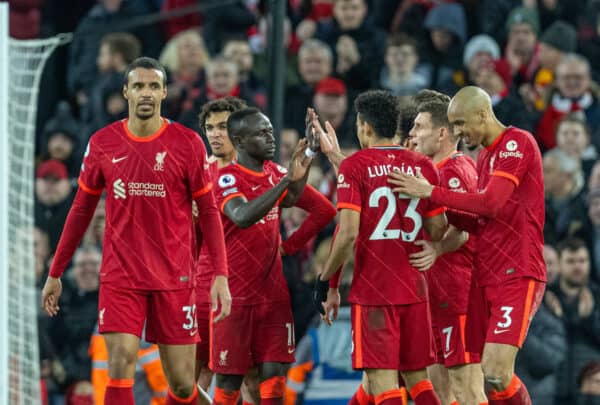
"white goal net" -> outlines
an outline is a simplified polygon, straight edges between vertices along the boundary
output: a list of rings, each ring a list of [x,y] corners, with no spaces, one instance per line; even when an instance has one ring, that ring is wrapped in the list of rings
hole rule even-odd
[[[0,404],[21,405],[35,405],[40,403],[40,386],[37,321],[39,302],[35,284],[35,263],[33,246],[35,126],[40,79],[45,62],[56,47],[69,39],[62,36],[40,40],[19,41],[8,38],[8,4],[0,2]]]

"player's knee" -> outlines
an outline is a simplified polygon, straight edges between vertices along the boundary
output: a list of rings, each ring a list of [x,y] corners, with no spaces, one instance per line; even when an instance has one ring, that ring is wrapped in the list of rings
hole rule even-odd
[[[240,390],[241,384],[242,384],[243,376],[233,375],[227,375],[217,374],[216,378],[216,382],[218,387],[225,390],[227,392],[231,392]]]
[[[109,370],[111,371],[111,375],[116,376],[121,376],[134,367],[137,361],[137,348],[134,350],[124,345],[116,345],[111,348],[109,355]]]
[[[176,396],[180,398],[188,398],[192,395],[194,387],[193,381],[187,381],[182,380],[178,381],[174,381],[170,383],[170,389],[172,393]]]

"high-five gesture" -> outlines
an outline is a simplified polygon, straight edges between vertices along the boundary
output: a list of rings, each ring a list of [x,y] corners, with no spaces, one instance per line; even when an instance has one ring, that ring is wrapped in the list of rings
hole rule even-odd
[[[293,182],[299,181],[306,175],[312,159],[306,155],[306,151],[308,147],[308,143],[307,139],[301,139],[295,149],[291,160],[289,164],[287,177]]]

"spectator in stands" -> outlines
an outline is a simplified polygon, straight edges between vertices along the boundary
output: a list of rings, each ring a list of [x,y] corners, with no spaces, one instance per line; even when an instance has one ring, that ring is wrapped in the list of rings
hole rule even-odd
[[[244,38],[247,34],[249,28],[257,24],[257,13],[251,7],[255,6],[258,2],[249,2],[241,0],[235,0],[226,3],[212,2],[209,12],[204,13],[204,18],[203,35],[206,40],[208,49],[211,55],[216,55],[221,51],[228,40],[232,38]]]
[[[560,271],[560,265],[559,260],[558,253],[555,248],[551,245],[545,244],[544,246],[543,253],[544,261],[546,265],[547,273],[547,283],[552,284],[556,280],[559,275]]]
[[[495,114],[503,122],[509,122],[513,125],[529,131],[533,131],[535,115],[527,109],[522,100],[516,92],[510,90],[512,78],[510,74],[510,68],[506,60],[500,59],[480,67],[476,72],[473,79],[475,85],[485,90],[490,96]]]
[[[583,174],[579,162],[561,150],[556,149],[545,154],[543,158],[544,185],[546,194],[546,219],[544,227],[544,235],[546,243],[555,244],[567,237],[573,235],[583,227],[584,221],[585,203],[583,191]]]
[[[278,161],[282,166],[287,167],[287,165],[291,160],[292,155],[295,148],[299,140],[299,136],[298,132],[294,129],[290,128],[283,128],[280,135],[279,144],[279,157]]]
[[[117,0],[98,0],[98,2],[79,23],[73,37],[69,50],[69,59],[67,75],[67,83],[70,94],[75,97],[79,106],[87,104],[90,90],[97,77],[96,61],[101,39],[105,34],[118,30],[123,31],[121,27],[126,26],[129,20],[147,13],[144,2]],[[163,43],[160,31],[155,25],[145,25],[138,28],[127,30],[140,39],[143,45],[143,53],[147,56],[156,57]]]
[[[315,94],[313,98],[313,104],[319,118],[324,122],[328,121],[333,127],[338,135],[340,142],[356,142],[357,140],[355,133],[355,123],[348,113],[348,97],[345,84],[341,80],[329,77],[322,80],[315,86]]]
[[[574,28],[565,22],[557,21],[545,30],[540,38],[537,57],[539,62],[538,68],[532,81],[521,86],[519,90],[526,103],[532,108],[538,111],[543,111],[547,106],[547,98],[552,89],[552,84],[556,82],[557,67],[562,60],[564,56],[576,50],[576,32]]]
[[[386,45],[385,56],[385,64],[382,69],[380,74],[379,85],[383,88],[398,96],[411,96],[427,86],[427,78],[420,73],[416,71],[418,60],[417,46],[415,40],[403,33],[399,33],[389,37]]]
[[[590,144],[590,134],[583,113],[580,111],[573,113],[569,113],[562,118],[557,125],[556,132],[556,141],[557,147],[565,152],[572,157],[580,161],[586,181],[589,176],[593,166],[598,157],[598,154],[595,146]]]
[[[101,249],[103,241],[105,229],[105,218],[106,214],[105,209],[105,205],[106,201],[105,198],[101,198],[98,203],[95,210],[94,214],[90,223],[83,238],[82,245],[89,245],[94,246]]]
[[[36,171],[35,190],[35,224],[49,235],[50,243],[50,248],[51,252],[55,251],[63,225],[65,221],[74,195],[72,185],[69,179],[66,166],[61,162],[57,160],[47,160],[39,165]]]
[[[295,129],[300,133],[304,133],[306,108],[311,106],[314,93],[314,87],[318,82],[331,74],[333,69],[333,57],[332,52],[328,45],[319,40],[313,39],[306,40],[299,50],[298,57],[298,63],[301,82],[286,89],[286,99],[284,115],[284,126]]]
[[[581,34],[578,40],[578,51],[590,62],[593,78],[596,82],[600,82],[600,1],[588,1],[588,7],[584,9],[586,13],[586,19],[582,19],[582,24],[578,24],[578,30]]]
[[[591,361],[585,366],[584,366],[579,375],[578,380],[579,392],[577,398],[576,405],[596,405],[600,404],[600,358]]]
[[[562,320],[567,334],[567,350],[566,359],[557,371],[557,384],[556,389],[557,405],[572,404],[577,394],[577,378],[583,366],[591,359],[600,358],[600,288],[589,280],[590,270],[590,260],[589,253],[584,241],[577,239],[566,239],[558,245],[561,272],[558,281],[548,286],[544,302],[553,314]]]
[[[223,56],[228,59],[236,63],[238,70],[241,92],[248,95],[252,98],[251,103],[262,109],[266,108],[266,90],[264,82],[257,77],[253,72],[254,58],[247,40],[235,39],[227,42],[223,50]]]
[[[600,284],[600,188],[594,188],[589,190],[587,198],[587,221],[584,222],[584,227],[576,234],[586,241],[587,247],[590,253],[591,269],[591,279]]]
[[[97,79],[92,86],[90,93],[90,100],[81,113],[82,119],[89,127],[86,135],[88,136],[112,122],[112,118],[107,113],[104,101],[105,94],[111,89],[115,87],[116,81],[122,84],[124,71],[128,65],[141,55],[141,44],[136,37],[128,33],[112,33],[106,35],[102,38],[97,59],[96,61],[99,75]]]
[[[81,162],[79,147],[87,141],[87,139],[81,139],[80,129],[81,127],[78,121],[72,115],[70,106],[67,101],[62,101],[57,104],[55,114],[51,119],[46,122],[42,135],[42,148],[41,155],[43,160],[54,159],[64,163],[70,178],[76,178],[79,173]]]
[[[204,91],[205,81],[204,69],[210,60],[202,37],[197,29],[190,29],[179,33],[168,42],[162,52],[159,59],[168,72],[168,80],[167,97],[165,101],[166,115],[172,117],[177,117],[183,112],[192,108],[193,100]]]
[[[325,42],[334,52],[334,67],[335,75],[343,80],[353,93],[369,89],[377,84],[379,72],[372,67],[382,65],[384,60],[385,38],[385,33],[373,25],[371,21],[367,19],[367,7],[366,0],[336,0],[334,4],[333,19],[329,21],[325,20],[318,23],[315,37]]]
[[[462,68],[463,46],[466,40],[467,31],[465,14],[463,6],[458,3],[443,3],[434,7],[428,14],[425,21],[425,27],[429,32],[429,39],[419,52],[421,63],[420,67],[428,79],[429,87],[437,89],[441,88],[442,84],[451,80],[453,74]]]
[[[246,88],[240,86],[238,66],[235,62],[221,56],[212,59],[206,66],[206,83],[205,90],[194,100],[192,109],[183,112],[179,120],[184,125],[195,130],[200,133],[201,131],[198,125],[198,116],[201,109],[204,104],[209,101],[228,96],[239,97],[253,106],[253,95],[248,93]]]
[[[600,162],[596,162],[592,168],[589,178],[588,177],[587,188],[588,190],[592,190],[598,188],[600,188]]]
[[[268,37],[268,18],[262,17],[259,22],[257,34],[251,37],[249,42],[254,54],[254,63],[253,70],[257,77],[264,82],[267,82],[269,77],[269,64],[267,47],[269,42]],[[292,32],[292,27],[289,18],[285,18],[283,23],[284,29],[284,38],[283,42],[286,50],[286,71],[285,80],[286,86],[290,86],[297,85],[300,81],[300,76],[298,72],[298,50],[300,46],[298,39],[293,37]]]
[[[509,63],[511,67],[511,72],[514,78],[515,85],[519,87],[523,84],[533,82],[539,65],[538,56],[538,47],[537,38],[539,31],[539,19],[538,14],[535,8],[521,7],[517,7],[511,11],[506,21],[505,25],[508,32],[508,38],[505,50],[505,58]],[[495,24],[493,20],[497,18],[497,15],[490,15],[484,24]],[[496,31],[485,30],[485,32],[491,35],[495,35]],[[488,2],[496,6],[500,2]]]
[[[554,314],[542,303],[531,323],[527,337],[522,348],[519,352],[516,362],[516,372],[527,388],[531,397],[531,404],[552,404],[556,393],[556,378],[558,369],[566,358],[567,344],[565,326],[560,318]]]
[[[454,74],[440,85],[440,89],[443,93],[453,95],[461,88],[467,85],[472,85],[476,76],[483,69],[492,67],[494,61],[499,59],[500,55],[500,50],[498,45],[492,37],[484,34],[480,34],[473,37],[466,43],[463,54],[463,66],[454,72]]]
[[[72,280],[66,279],[61,298],[61,310],[56,318],[50,325],[50,334],[52,342],[58,353],[58,360],[64,370],[64,375],[61,384],[66,387],[82,382],[89,382],[91,377],[91,362],[88,355],[89,341],[98,317],[98,300],[99,278],[101,259],[101,253],[96,247],[80,247],[75,253],[73,261]]]
[[[583,111],[591,132],[591,142],[596,148],[600,148],[600,103],[597,96],[592,87],[591,76],[589,62],[579,55],[571,54],[564,57],[558,65],[556,71],[556,86],[551,92],[548,106],[545,110],[535,133],[544,148],[549,149],[556,145],[555,133],[557,124],[563,116],[570,112]]]

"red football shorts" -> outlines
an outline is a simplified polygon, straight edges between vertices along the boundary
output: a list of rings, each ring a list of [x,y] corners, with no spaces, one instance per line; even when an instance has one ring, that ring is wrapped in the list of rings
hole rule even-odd
[[[431,331],[431,322],[428,302],[407,305],[367,306],[353,304],[351,308],[353,348],[352,353],[352,363],[354,369],[390,369],[404,371],[421,370],[435,362],[433,337]]]
[[[209,366],[212,371],[219,374],[245,375],[250,367],[267,362],[284,363],[293,363],[295,347],[294,326],[290,304],[286,301],[273,303],[242,306],[233,305],[230,316],[212,325],[211,336],[210,361]]]
[[[480,363],[480,355],[466,351],[466,314],[454,315],[449,314],[443,315],[434,315],[434,324],[432,328],[435,341],[436,353],[436,362],[443,365],[447,368],[462,365],[476,363]]]
[[[197,313],[196,313],[198,324],[198,333],[201,341],[197,343],[196,354],[197,360],[202,364],[207,366],[210,358],[210,329],[213,318],[213,313],[211,308],[211,304],[207,303],[197,302]]]
[[[521,348],[526,337],[529,326],[542,300],[545,289],[545,283],[531,278],[516,278],[500,285],[478,286],[472,282],[470,293],[467,317],[467,330],[466,345],[469,352],[482,354],[485,343],[496,343],[512,345]]]
[[[99,294],[99,307],[98,324],[100,333],[126,333],[135,335],[141,338],[145,323],[146,327],[145,338],[148,342],[160,344],[176,345],[193,344],[197,343],[199,339],[196,317],[195,293],[193,288],[169,291],[151,291],[126,289],[113,286],[109,284],[101,284]]]

